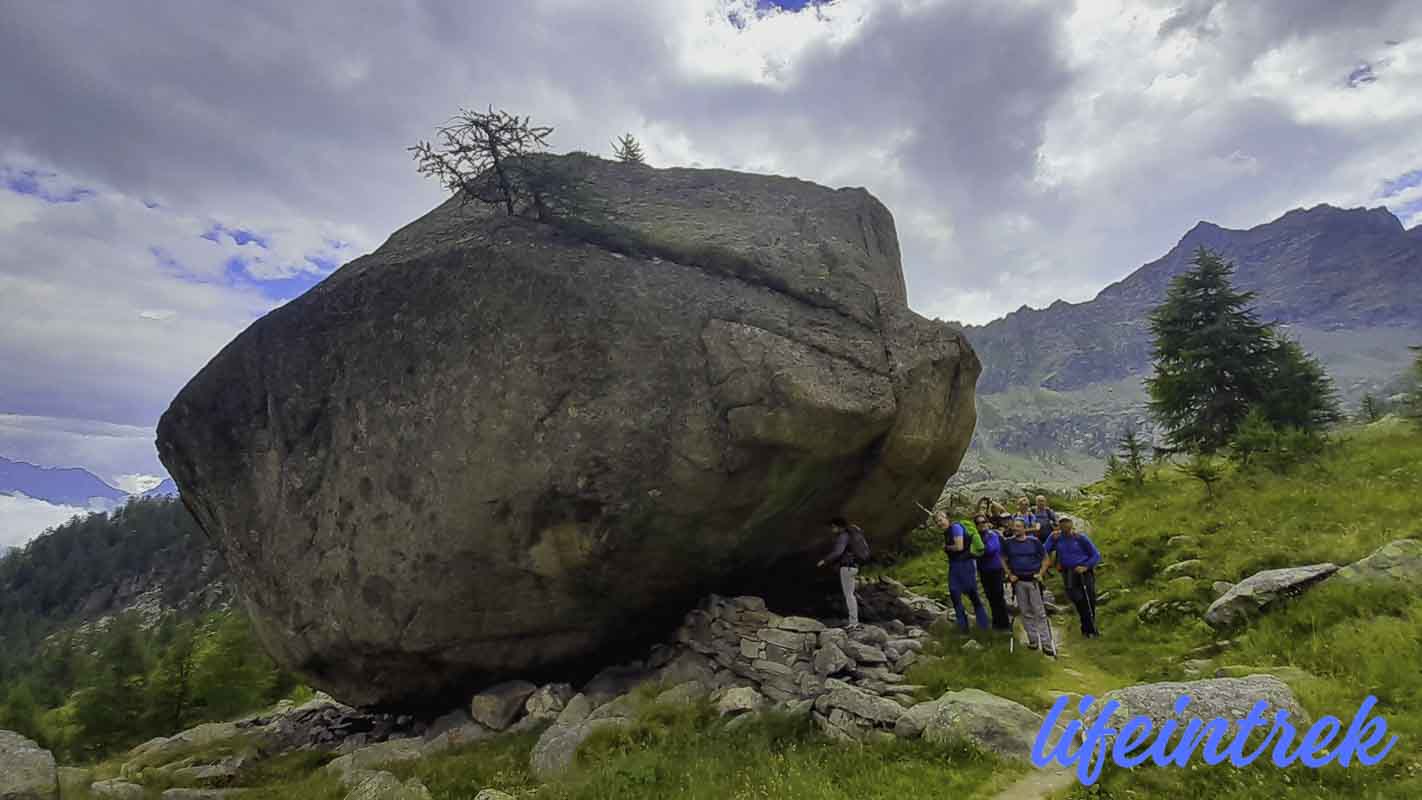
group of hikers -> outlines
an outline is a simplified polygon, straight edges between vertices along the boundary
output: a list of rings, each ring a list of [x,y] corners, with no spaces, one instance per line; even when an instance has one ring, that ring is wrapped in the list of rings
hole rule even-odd
[[[978,629],[1012,630],[1005,591],[1010,587],[1024,625],[1028,647],[1055,657],[1058,649],[1046,612],[1046,581],[1053,568],[1062,575],[1063,587],[1079,616],[1082,635],[1091,638],[1099,635],[1095,618],[1097,599],[1094,570],[1101,560],[1100,552],[1088,536],[1076,530],[1075,521],[1050,509],[1044,496],[1038,495],[1033,506],[1026,496],[1018,499],[1016,512],[1010,512],[989,497],[979,498],[973,518],[954,520],[944,510],[932,514],[932,522],[944,535],[943,549],[948,559],[947,589],[959,628],[966,633],[971,627],[965,601],[971,605]],[[839,516],[828,523],[836,538],[832,551],[818,563],[838,565],[850,627],[859,626],[855,586],[860,565],[869,558],[869,547],[861,529]]]

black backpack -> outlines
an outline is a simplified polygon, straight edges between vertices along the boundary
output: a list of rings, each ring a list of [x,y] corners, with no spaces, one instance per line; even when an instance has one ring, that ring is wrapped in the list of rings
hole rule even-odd
[[[854,557],[857,561],[862,563],[868,561],[870,557],[870,548],[864,533],[857,525],[852,525],[848,528],[850,537],[849,545]]]

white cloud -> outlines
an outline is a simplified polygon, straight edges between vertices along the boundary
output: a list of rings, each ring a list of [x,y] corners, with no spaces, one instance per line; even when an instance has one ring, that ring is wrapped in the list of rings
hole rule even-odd
[[[51,504],[22,494],[0,494],[0,553],[7,547],[23,545],[47,529],[61,524],[75,516],[89,513],[89,509]]]
[[[140,494],[159,485],[164,480],[163,476],[133,473],[115,476],[114,485],[121,490],[130,494]]]
[[[895,212],[912,306],[928,314],[981,323],[1021,306],[1082,299],[1167,250],[1201,218],[1241,228],[1316,202],[1410,208],[1414,193],[1382,198],[1382,182],[1422,166],[1422,19],[1411,0],[1255,0],[1080,0],[1076,3],[963,0],[842,0],[800,13],[756,13],[754,0],[643,0],[614,4],[545,0],[504,4],[421,3],[354,9],[336,2],[256,2],[214,13],[214,3],[188,2],[143,19],[115,5],[62,14],[62,4],[15,4],[0,32],[0,93],[24,112],[0,122],[0,164],[60,173],[45,181],[58,193],[79,184],[97,193],[80,203],[55,204],[0,190],[0,412],[132,425],[128,459],[116,458],[108,442],[30,424],[0,428],[0,453],[16,445],[94,467],[104,476],[156,473],[150,430],[168,400],[230,337],[277,302],[250,284],[223,282],[230,258],[242,257],[256,278],[287,278],[319,259],[349,261],[440,201],[440,188],[414,173],[406,148],[461,106],[501,106],[555,126],[554,147],[608,153],[610,140],[628,130],[640,137],[654,166],[701,165],[790,174],[831,185],[865,186]],[[184,266],[188,281],[165,272],[152,247]],[[1376,79],[1349,89],[1347,77],[1365,63]],[[232,239],[238,229],[258,235],[269,247]]]

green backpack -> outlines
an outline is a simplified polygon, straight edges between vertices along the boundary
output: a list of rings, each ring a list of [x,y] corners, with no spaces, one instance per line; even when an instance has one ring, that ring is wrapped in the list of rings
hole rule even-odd
[[[956,522],[964,529],[964,539],[966,547],[966,555],[959,555],[960,558],[970,557],[975,558],[982,556],[985,550],[984,542],[974,523],[970,520],[964,519]]]

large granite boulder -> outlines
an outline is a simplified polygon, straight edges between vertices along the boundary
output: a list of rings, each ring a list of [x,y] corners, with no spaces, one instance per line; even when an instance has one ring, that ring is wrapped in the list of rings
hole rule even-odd
[[[55,800],[59,795],[59,785],[56,763],[51,753],[41,748],[33,741],[17,733],[0,730],[0,798],[7,800]]]
[[[914,501],[931,501],[960,462],[974,427],[978,359],[961,333],[908,310],[893,219],[885,207],[862,189],[833,190],[797,180],[710,170],[660,170],[568,156],[598,210],[577,223],[544,225],[452,199],[244,331],[188,383],[159,422],[158,450],[189,508],[226,557],[261,639],[276,658],[344,701],[359,705],[419,699],[519,676],[564,672],[671,630],[684,610],[706,593],[796,585],[787,569],[807,572],[827,546],[823,520],[844,512],[884,546],[921,518]]]
[[[1319,564],[1262,571],[1241,581],[1212,603],[1205,612],[1204,619],[1213,628],[1226,628],[1241,624],[1281,600],[1299,595],[1337,572],[1340,567],[1330,563]]]

